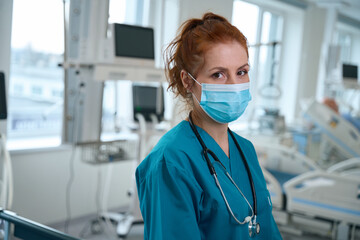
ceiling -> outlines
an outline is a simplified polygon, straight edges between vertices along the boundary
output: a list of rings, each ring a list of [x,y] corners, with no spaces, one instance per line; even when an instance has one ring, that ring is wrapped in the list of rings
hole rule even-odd
[[[360,25],[360,0],[301,0],[308,3],[317,5],[318,7],[329,8],[336,8],[339,12],[340,14],[358,21]]]

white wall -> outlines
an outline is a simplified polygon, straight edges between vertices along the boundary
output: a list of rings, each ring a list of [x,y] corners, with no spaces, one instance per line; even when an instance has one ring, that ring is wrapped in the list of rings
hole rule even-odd
[[[326,12],[324,9],[317,8],[309,6],[305,14],[304,32],[302,38],[303,46],[301,56],[301,60],[299,68],[300,70],[298,76],[299,80],[296,96],[296,103],[295,112],[299,117],[300,109],[300,100],[308,98],[312,98],[316,96],[318,75],[319,69],[320,59],[323,41],[324,30],[325,26]]]
[[[68,146],[55,149],[11,152],[11,158],[13,166],[14,182],[14,200],[12,210],[20,215],[41,223],[48,224],[61,222],[66,219],[66,191],[68,182],[70,178],[70,174],[72,147]],[[112,209],[126,206],[130,203],[126,193],[131,186],[132,172],[132,162],[128,161],[97,165],[93,165],[81,162],[81,155],[79,150],[75,150],[74,165],[74,180],[70,191],[71,207],[71,214],[73,218],[96,213],[97,208],[96,204],[98,173],[100,172],[101,189],[104,190],[104,184],[108,171],[108,167],[113,167],[110,189],[110,194],[106,196],[101,192],[102,197],[108,197],[108,208]]]
[[[300,67],[301,57],[303,54],[303,43],[304,23],[305,15],[303,11],[298,9],[293,9],[284,15],[284,26],[282,44],[281,42],[282,50],[282,54],[279,71],[279,78],[282,91],[282,94],[280,102],[280,111],[282,115],[284,115],[287,122],[292,122],[296,113],[297,95],[297,90],[303,79],[303,72]]]
[[[180,3],[180,23],[181,23],[190,18],[201,18],[204,13],[208,11],[212,11],[214,13],[221,15],[225,17],[231,22],[232,14],[233,0],[209,0],[205,1],[201,0],[181,0]]]

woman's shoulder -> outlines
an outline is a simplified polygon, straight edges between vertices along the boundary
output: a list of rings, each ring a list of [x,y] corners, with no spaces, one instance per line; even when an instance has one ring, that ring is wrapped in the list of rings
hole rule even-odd
[[[181,146],[182,141],[187,137],[187,130],[186,121],[182,121],[167,132],[163,135],[155,146],[152,152],[156,151],[158,152],[159,151],[163,152],[175,149],[180,146]]]
[[[184,120],[170,130],[165,134],[164,135],[155,146],[152,151],[151,153],[154,152],[161,153],[178,152],[182,152],[187,146],[192,137],[191,132],[190,126],[189,126],[187,121]]]
[[[166,133],[159,141],[152,150],[145,158],[138,167],[138,171],[143,171],[150,172],[155,170],[159,167],[165,165],[181,169],[183,162],[187,157],[188,148],[191,141],[191,136],[189,133],[189,128],[187,125],[188,121],[182,121],[177,125]]]
[[[248,147],[249,148],[254,151],[255,151],[254,147],[251,141],[241,136],[235,132],[232,132],[234,135],[240,146]]]

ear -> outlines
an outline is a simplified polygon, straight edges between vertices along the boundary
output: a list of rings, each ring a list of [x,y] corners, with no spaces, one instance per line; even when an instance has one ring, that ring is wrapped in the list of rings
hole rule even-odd
[[[188,71],[182,70],[181,69],[180,75],[182,83],[185,89],[190,90],[193,84],[193,81],[189,76],[187,72]]]

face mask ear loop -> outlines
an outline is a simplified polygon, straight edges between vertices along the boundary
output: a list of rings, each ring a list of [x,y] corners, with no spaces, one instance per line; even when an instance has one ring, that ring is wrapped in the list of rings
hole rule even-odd
[[[187,73],[189,77],[190,75],[190,78],[194,80],[197,84],[201,86],[201,85],[188,71]],[[191,94],[195,97],[196,100],[199,105],[200,106],[201,106],[199,101],[194,93],[190,90]]]
[[[198,85],[202,86],[201,83],[199,83],[189,72],[187,73]]]

